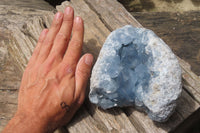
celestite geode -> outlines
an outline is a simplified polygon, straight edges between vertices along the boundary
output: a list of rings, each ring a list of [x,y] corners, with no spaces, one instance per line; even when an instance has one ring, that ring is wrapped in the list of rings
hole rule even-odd
[[[114,31],[109,35],[104,44],[101,50],[98,58],[94,66],[92,71],[90,91],[89,98],[91,102],[96,104],[104,109],[106,109],[118,106],[120,107],[129,106],[133,106],[144,110],[152,120],[161,122],[166,121],[173,112],[176,106],[176,102],[181,92],[181,69],[179,65],[178,61],[176,57],[171,50],[153,31],[143,28],[136,28],[128,25]]]

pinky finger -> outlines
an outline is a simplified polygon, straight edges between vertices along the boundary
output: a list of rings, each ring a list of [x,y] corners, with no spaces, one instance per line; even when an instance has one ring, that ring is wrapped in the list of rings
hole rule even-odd
[[[39,37],[38,42],[35,48],[31,57],[27,66],[27,67],[32,66],[35,61],[36,60],[38,55],[40,51],[41,46],[48,32],[48,29],[44,29],[41,33]]]

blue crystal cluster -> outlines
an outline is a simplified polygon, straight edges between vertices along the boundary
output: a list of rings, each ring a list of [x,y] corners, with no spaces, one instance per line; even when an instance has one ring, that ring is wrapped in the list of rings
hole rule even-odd
[[[153,31],[142,28],[136,28],[128,25],[114,31],[109,35],[104,44],[101,50],[98,58],[96,62],[92,71],[90,91],[89,97],[91,102],[96,104],[104,109],[106,109],[118,106],[121,107],[134,105],[138,108],[142,109],[148,114],[150,118],[156,121],[166,121],[172,113],[176,105],[176,101],[179,96],[181,92],[181,70],[176,57],[171,50],[160,38],[155,35]]]

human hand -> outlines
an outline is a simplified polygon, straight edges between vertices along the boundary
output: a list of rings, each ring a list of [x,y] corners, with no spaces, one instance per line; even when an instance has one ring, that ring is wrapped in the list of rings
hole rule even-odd
[[[85,91],[90,73],[93,61],[93,57],[91,54],[87,54],[83,55],[80,60],[83,41],[83,33],[84,31],[83,20],[79,17],[74,18],[73,8],[67,7],[65,10],[64,15],[62,12],[58,12],[55,16],[50,29],[44,29],[41,34],[38,43],[28,64],[24,72],[19,92],[18,103],[18,109],[15,118],[22,120],[28,118],[33,124],[31,129],[34,133],[33,127],[37,128],[38,123],[42,128],[47,128],[51,131],[64,124],[68,123],[74,114],[83,102],[85,97]],[[72,37],[70,41],[71,33],[72,31],[73,33]],[[35,129],[37,132],[42,130]]]

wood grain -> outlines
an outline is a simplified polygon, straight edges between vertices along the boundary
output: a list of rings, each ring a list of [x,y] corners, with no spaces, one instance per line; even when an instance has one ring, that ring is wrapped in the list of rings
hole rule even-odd
[[[17,6],[12,6],[12,0],[2,0],[0,3],[0,32],[0,58],[0,88],[0,124],[0,132],[8,121],[11,118],[15,111],[17,106],[17,90],[19,87],[22,73],[31,55],[34,48],[40,32],[45,27],[49,27],[54,14],[54,9],[47,4],[38,0],[32,1],[32,5],[24,3],[24,0],[19,0]],[[56,132],[86,133],[91,132],[136,132],[166,132],[173,131],[181,123],[199,108],[200,98],[199,94],[200,82],[199,77],[192,72],[190,66],[184,60],[178,59],[183,70],[183,91],[182,95],[178,101],[178,104],[175,112],[166,123],[158,123],[154,122],[144,113],[137,110],[133,107],[123,108],[116,108],[105,111],[90,103],[87,99],[82,108],[77,113],[70,124],[62,128],[62,130]],[[112,30],[128,24],[138,27],[142,27],[131,14],[129,14],[123,6],[115,0],[74,0],[70,2],[65,2],[56,8],[62,12],[67,4],[75,8],[75,15],[80,16],[84,19],[85,27],[85,33],[83,53],[92,53],[96,60],[100,50],[106,38]],[[6,7],[1,5],[7,3]],[[5,13],[7,18],[5,18]]]
[[[18,91],[2,90],[0,90],[0,132],[1,132],[7,123],[13,116],[16,111],[17,107],[17,97]]]
[[[61,6],[57,6],[57,10],[63,11],[66,6],[69,5],[73,7],[75,11],[75,15],[81,16],[83,18],[84,22],[85,29],[84,44],[83,53],[87,53],[88,52],[93,54],[96,60],[100,49],[107,36],[110,32],[101,21],[96,13],[82,0],[75,0],[71,2],[64,2]],[[104,111],[99,109],[94,105],[90,104],[87,102],[88,107],[87,107],[90,113],[93,112],[91,115],[92,115],[93,119],[99,123],[101,123],[102,127],[106,127],[105,129],[109,132],[120,131],[118,132],[132,131],[137,132],[133,125],[131,123],[128,118],[125,114],[121,109]],[[76,126],[73,127],[69,127],[72,129],[73,128],[80,128]],[[92,127],[93,125],[91,122],[90,126]],[[77,131],[80,129],[77,129],[73,131]],[[112,115],[115,114],[117,115]],[[87,124],[89,123],[84,123]]]
[[[187,12],[177,12],[173,13],[169,12],[131,12],[132,15],[145,27],[151,29],[167,43],[171,48],[175,54],[187,62],[191,65],[191,69],[195,74],[200,76],[200,68],[199,70],[200,62],[200,32],[200,16],[199,18],[200,11],[189,11]]]
[[[45,2],[40,0],[19,0],[15,1],[9,0],[1,0],[0,3],[0,133],[4,127],[7,123],[12,117],[16,111],[17,107],[17,96],[23,71],[29,59],[36,44],[39,35],[42,29],[49,26],[51,22],[51,17],[53,17],[53,13],[55,9]]]
[[[130,120],[132,115],[133,116],[138,118],[133,120],[135,121],[131,121],[138,131],[141,132],[145,131],[146,132],[158,132],[156,131],[162,132],[166,132],[171,131],[176,127],[185,119],[199,108],[199,106],[198,101],[197,101],[191,97],[191,95],[187,93],[189,91],[183,91],[184,95],[180,98],[179,103],[174,114],[167,123],[161,124],[161,126],[152,122],[148,117],[144,117],[141,112],[135,111],[130,114],[129,115]],[[112,1],[112,2],[108,0],[100,1],[102,0],[84,0],[89,6],[98,16],[99,18],[106,27],[111,31],[115,29],[123,26],[126,24],[132,24],[132,25],[137,27],[141,27],[141,25],[132,17],[130,17],[130,14],[126,11],[122,5],[121,5],[116,1]],[[188,76],[189,77],[183,76],[184,80],[188,81],[190,84],[194,82],[199,84],[199,80],[195,77],[196,81],[194,79],[194,75],[188,73],[192,73],[191,70],[187,69],[190,72],[186,72]],[[192,85],[196,87],[192,87],[191,89],[195,91],[199,87],[195,84]],[[185,65],[185,64],[180,59],[180,64],[183,69]],[[154,124],[150,124],[147,122],[145,123],[145,121],[150,121]],[[141,127],[141,124],[137,124],[140,123],[144,123],[143,125],[147,125]],[[71,2],[76,4],[75,0]],[[151,127],[151,131],[149,131],[149,126]],[[191,80],[189,81],[189,79],[193,79],[191,82]],[[126,111],[130,112],[130,109]],[[184,104],[184,103],[188,103],[189,104]],[[100,38],[96,38],[97,40]],[[188,107],[188,105],[192,105]],[[142,116],[140,117],[137,116]],[[177,118],[175,119],[172,118]]]

